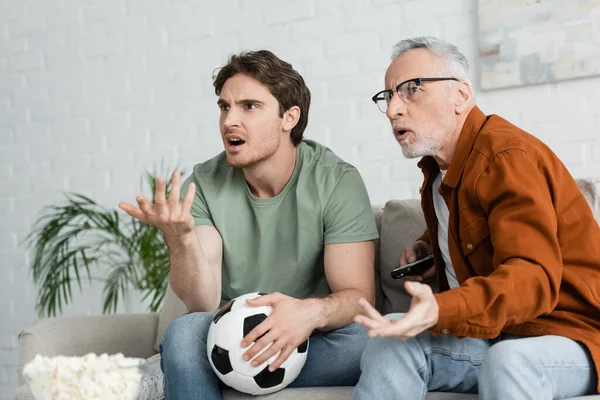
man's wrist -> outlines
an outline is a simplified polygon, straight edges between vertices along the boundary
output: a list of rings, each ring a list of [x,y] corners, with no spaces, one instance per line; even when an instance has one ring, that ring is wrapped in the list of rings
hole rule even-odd
[[[189,232],[181,235],[163,234],[164,240],[168,248],[172,248],[176,246],[185,246],[193,244],[197,239],[193,230]]]
[[[311,309],[310,313],[313,317],[312,321],[313,329],[323,329],[328,323],[328,317],[326,311],[325,299],[317,298],[311,298],[303,300]]]

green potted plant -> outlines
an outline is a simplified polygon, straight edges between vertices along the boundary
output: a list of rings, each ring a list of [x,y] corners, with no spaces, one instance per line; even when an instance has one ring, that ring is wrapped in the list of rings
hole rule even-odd
[[[76,283],[81,292],[83,280],[104,282],[103,293],[103,313],[114,313],[129,289],[141,291],[143,301],[149,300],[149,312],[157,312],[163,301],[168,282],[169,254],[160,232],[153,226],[145,224],[117,210],[101,206],[91,198],[75,193],[65,193],[66,204],[45,206],[41,211],[25,241],[26,246],[33,251],[32,269],[34,282],[38,287],[36,310],[39,316],[56,316],[62,312],[62,307],[72,301],[72,283]],[[156,186],[156,175],[146,171],[144,177],[153,194]],[[107,269],[106,277],[93,277],[90,269],[95,266]],[[170,192],[172,182],[170,177],[167,181],[167,197]]]

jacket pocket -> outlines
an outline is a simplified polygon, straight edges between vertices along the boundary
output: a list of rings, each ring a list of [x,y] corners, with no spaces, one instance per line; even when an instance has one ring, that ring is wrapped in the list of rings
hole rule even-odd
[[[490,233],[488,224],[486,218],[482,217],[471,224],[464,229],[460,234],[461,246],[463,254],[467,256],[474,252],[479,245],[488,237]]]

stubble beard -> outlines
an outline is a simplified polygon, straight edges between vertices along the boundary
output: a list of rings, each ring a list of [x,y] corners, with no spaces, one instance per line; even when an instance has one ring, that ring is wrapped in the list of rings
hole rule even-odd
[[[227,160],[230,166],[235,168],[250,169],[256,168],[275,154],[279,147],[278,141],[274,137],[274,139],[263,142],[261,146],[257,148],[245,149],[243,150],[242,154],[227,154]],[[246,150],[250,150],[249,154],[244,154]]]
[[[447,138],[448,134],[444,136],[439,136],[434,134],[432,137],[420,137],[416,136],[416,141],[411,144],[408,138],[400,142],[401,147],[404,157],[411,159],[412,158],[418,158],[426,156],[435,156],[439,152]]]

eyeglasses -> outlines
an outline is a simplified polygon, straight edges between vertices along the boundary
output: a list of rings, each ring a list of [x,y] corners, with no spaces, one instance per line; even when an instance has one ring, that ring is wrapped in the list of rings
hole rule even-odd
[[[420,96],[421,91],[420,86],[422,82],[426,82],[445,81],[449,80],[460,81],[455,78],[446,77],[444,78],[415,78],[402,82],[394,89],[388,89],[380,91],[372,97],[372,101],[376,103],[381,112],[386,113],[387,107],[391,100],[395,91],[404,102],[408,103],[417,101]]]

